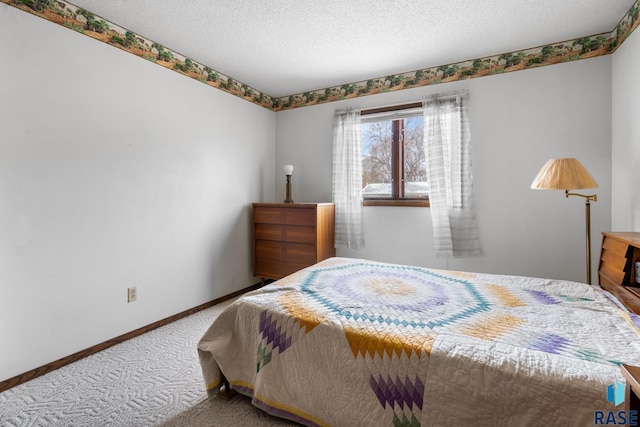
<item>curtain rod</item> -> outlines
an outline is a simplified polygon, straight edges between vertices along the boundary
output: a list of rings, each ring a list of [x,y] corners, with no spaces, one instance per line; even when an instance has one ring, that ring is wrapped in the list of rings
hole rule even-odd
[[[364,109],[360,111],[361,116],[382,113],[394,111],[400,111],[404,110],[417,108],[421,108],[423,104],[422,101],[418,101],[418,102],[380,107],[368,109]],[[457,96],[464,95],[468,96],[469,92],[466,88],[461,90],[455,90],[443,93],[439,93],[433,94],[426,96],[426,98],[434,98],[439,99]],[[351,110],[353,108],[349,108],[345,111]]]
[[[363,110],[361,111],[361,115],[365,115],[381,113],[393,111],[396,111],[417,108],[422,108],[422,102],[415,102],[411,103],[391,106],[381,107]]]

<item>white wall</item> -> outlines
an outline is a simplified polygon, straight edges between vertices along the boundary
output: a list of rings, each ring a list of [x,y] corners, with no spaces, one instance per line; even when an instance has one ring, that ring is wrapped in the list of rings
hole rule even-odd
[[[251,270],[250,202],[274,199],[275,113],[74,32],[0,3],[0,220],[0,381],[255,283]],[[138,302],[126,304],[126,288],[137,285]]]
[[[612,182],[612,230],[619,231],[640,231],[640,164],[640,81],[638,77],[640,73],[640,31],[636,30],[619,48],[613,56],[613,113]]]
[[[335,110],[350,107],[367,108],[421,100],[422,95],[469,88],[475,194],[482,252],[480,257],[448,260],[434,257],[430,217],[428,208],[386,207],[365,207],[366,248],[361,251],[338,249],[339,255],[441,268],[556,278],[586,281],[584,199],[573,197],[565,200],[563,192],[530,191],[529,186],[539,169],[548,158],[576,157],[585,165],[600,185],[596,190],[599,201],[592,204],[593,271],[596,271],[601,231],[611,229],[611,57],[608,56],[459,82],[371,96],[280,112],[276,118],[277,149],[276,156],[276,197],[284,199],[284,179],[280,167],[287,163],[294,164],[293,197],[296,201],[331,201],[331,148],[333,115]]]

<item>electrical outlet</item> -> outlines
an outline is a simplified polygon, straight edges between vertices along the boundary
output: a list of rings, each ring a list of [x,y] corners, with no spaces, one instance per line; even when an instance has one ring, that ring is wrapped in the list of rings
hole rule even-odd
[[[128,289],[128,299],[127,301],[128,303],[133,302],[137,300],[137,288],[135,287],[131,287],[129,288]]]

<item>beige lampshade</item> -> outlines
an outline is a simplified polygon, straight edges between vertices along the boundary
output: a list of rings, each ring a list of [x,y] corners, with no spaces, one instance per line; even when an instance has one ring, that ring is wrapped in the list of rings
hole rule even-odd
[[[563,158],[559,159],[551,159],[546,162],[533,181],[531,185],[531,189],[540,189],[563,190],[594,188],[599,186],[583,165],[576,158]]]

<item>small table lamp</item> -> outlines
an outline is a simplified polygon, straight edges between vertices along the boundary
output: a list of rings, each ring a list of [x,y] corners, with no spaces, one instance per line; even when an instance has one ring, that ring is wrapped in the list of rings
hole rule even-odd
[[[291,177],[294,169],[293,165],[284,165],[284,170],[286,177],[287,182],[286,183],[286,198],[283,203],[293,203],[293,200],[291,198]]]
[[[591,176],[584,166],[576,158],[564,158],[560,159],[551,159],[546,162],[533,181],[530,188],[535,189],[565,190],[565,197],[574,196],[585,197],[586,238],[587,283],[591,284],[591,252],[590,211],[590,201],[597,201],[597,195],[585,195],[577,193],[570,193],[569,190],[594,188],[598,186],[596,182]]]

